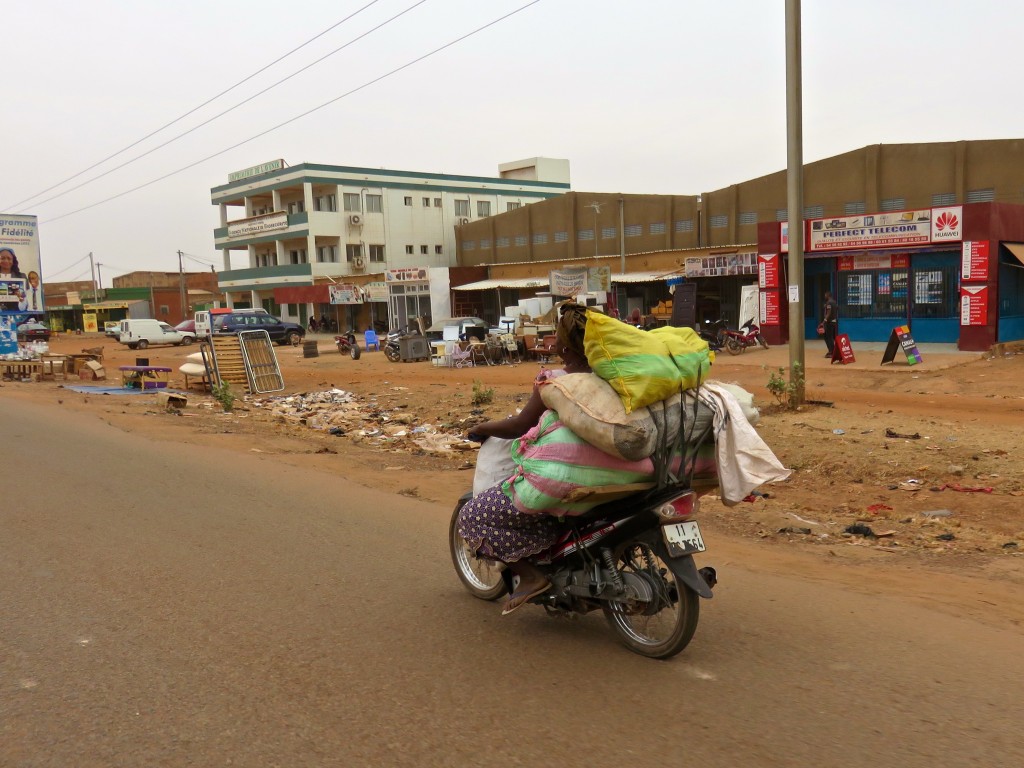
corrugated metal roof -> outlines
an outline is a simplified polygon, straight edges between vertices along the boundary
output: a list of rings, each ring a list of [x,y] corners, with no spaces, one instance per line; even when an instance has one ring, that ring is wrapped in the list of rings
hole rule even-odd
[[[453,286],[451,290],[462,291],[471,291],[504,288],[550,288],[549,278],[529,277],[531,278],[500,278],[484,280],[459,286]]]

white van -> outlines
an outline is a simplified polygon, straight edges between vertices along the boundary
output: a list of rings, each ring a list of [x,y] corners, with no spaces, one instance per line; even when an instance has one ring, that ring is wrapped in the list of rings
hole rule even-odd
[[[151,345],[157,344],[190,345],[195,339],[195,334],[190,332],[177,331],[168,324],[154,319],[125,319],[120,322],[120,342],[127,345],[131,349],[144,349]]]

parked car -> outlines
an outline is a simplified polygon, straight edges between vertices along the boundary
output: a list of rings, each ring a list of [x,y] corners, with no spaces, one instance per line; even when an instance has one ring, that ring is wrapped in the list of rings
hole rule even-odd
[[[196,334],[195,322],[194,320],[184,320],[174,327],[176,331],[187,334],[192,334],[194,338]]]
[[[167,323],[153,319],[127,319],[121,321],[119,340],[131,349],[144,349],[153,344],[191,345],[195,340],[195,334],[176,330]]]
[[[271,341],[282,345],[286,344],[297,345],[304,339],[305,329],[298,324],[281,320],[269,314],[246,312],[233,312],[226,314],[217,314],[212,317],[212,334],[217,335],[230,335],[245,331],[264,330],[268,332]]]
[[[17,340],[21,342],[34,341],[49,341],[51,334],[50,329],[44,324],[33,321],[29,321],[21,324],[17,328]]]
[[[120,321],[106,321],[104,324],[104,334],[109,337],[119,341],[120,333]]]

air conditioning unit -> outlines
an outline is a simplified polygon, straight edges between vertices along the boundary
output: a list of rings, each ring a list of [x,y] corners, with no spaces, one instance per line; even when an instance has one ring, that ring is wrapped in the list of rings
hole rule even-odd
[[[469,218],[462,217],[456,219],[456,224],[457,226],[461,226],[465,225],[469,223]]]
[[[362,217],[358,214],[352,214],[349,218],[350,224],[358,226],[362,224]]]
[[[365,262],[363,256],[357,256],[353,258],[352,266],[353,270],[363,270],[365,267]]]

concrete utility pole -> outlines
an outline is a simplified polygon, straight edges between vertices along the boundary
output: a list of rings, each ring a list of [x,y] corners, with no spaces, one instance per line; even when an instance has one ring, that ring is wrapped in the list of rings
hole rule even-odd
[[[186,297],[185,280],[183,268],[183,252],[179,249],[177,252],[179,260],[179,281],[180,299],[182,315],[182,320],[187,319],[188,317],[188,307],[186,303]]]
[[[618,201],[619,205],[619,218],[620,240],[620,270],[624,275],[626,271],[626,258],[624,224],[624,198],[620,196]]]
[[[805,344],[803,310],[804,295],[802,289],[804,277],[802,123],[801,5],[800,0],[786,0],[787,157],[788,161],[787,184],[788,224],[788,262],[790,382],[800,384],[792,390],[791,405],[799,405],[805,401]]]
[[[595,258],[599,256],[598,249],[598,215],[603,204],[599,203],[595,201],[588,205],[594,210],[594,230],[593,230],[595,245]]]
[[[101,262],[96,262],[96,270],[97,282],[100,290],[102,290]]]
[[[96,302],[98,293],[97,289],[96,274],[95,265],[92,252],[89,252],[88,256],[90,261],[90,266],[93,288],[93,301]]]

